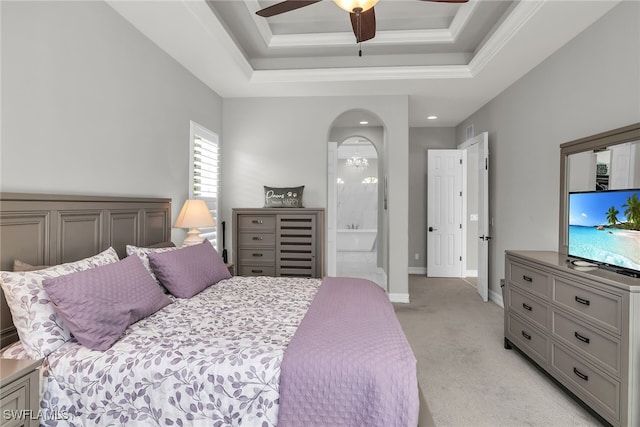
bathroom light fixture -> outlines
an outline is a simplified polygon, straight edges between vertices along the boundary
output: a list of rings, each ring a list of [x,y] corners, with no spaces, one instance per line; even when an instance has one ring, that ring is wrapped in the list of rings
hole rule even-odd
[[[360,12],[364,12],[372,8],[379,0],[333,0],[335,4],[344,10],[350,13],[355,12],[356,9],[360,9]]]
[[[215,227],[215,222],[204,200],[186,200],[181,210],[175,223],[175,228],[189,228],[188,236],[183,242],[184,245],[192,245],[201,243],[204,240],[198,235],[200,234],[199,227]]]
[[[350,157],[346,160],[346,165],[350,167],[360,168],[362,169],[366,169],[368,165],[368,161],[365,157],[361,156],[357,153],[356,154]]]

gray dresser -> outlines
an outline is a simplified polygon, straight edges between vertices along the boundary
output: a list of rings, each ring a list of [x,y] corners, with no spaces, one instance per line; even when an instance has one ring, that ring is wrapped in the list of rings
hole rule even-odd
[[[233,252],[236,275],[243,276],[278,276],[301,277],[321,277],[324,273],[323,257],[324,251],[324,210],[308,208],[235,208],[233,212]]]
[[[616,426],[640,426],[640,280],[597,268],[578,269],[567,262],[567,256],[552,251],[507,251],[505,261],[504,324],[505,348],[517,347],[607,421]]]

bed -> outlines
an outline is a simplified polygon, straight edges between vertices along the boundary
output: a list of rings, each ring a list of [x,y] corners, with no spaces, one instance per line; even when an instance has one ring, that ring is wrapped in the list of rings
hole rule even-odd
[[[385,293],[372,282],[360,279],[335,278],[313,279],[261,277],[231,277],[220,259],[212,263],[194,262],[185,270],[188,261],[216,257],[205,247],[146,249],[169,239],[171,207],[168,199],[35,195],[2,193],[0,219],[0,253],[3,271],[10,271],[16,259],[46,268],[29,273],[3,273],[3,287],[15,313],[13,318],[2,294],[2,357],[21,358],[42,356],[40,425],[121,425],[266,426],[418,426],[418,392],[416,361]],[[84,329],[62,330],[69,326],[74,327],[80,299],[65,307],[68,298],[82,298],[84,283],[97,283],[96,294],[113,282],[124,294],[132,289],[143,293],[153,308],[132,319],[111,343],[93,339]],[[43,283],[56,309],[41,322],[27,320],[40,329],[46,322],[55,333],[45,339],[25,341],[25,324],[14,308],[17,281],[49,274]],[[133,311],[125,302],[110,308],[91,306],[92,316],[99,310],[123,320]],[[48,299],[39,294],[27,311],[42,314]],[[192,284],[201,281],[209,285],[192,288]],[[120,280],[124,270],[131,281]],[[64,270],[74,269],[72,274],[58,274]]]

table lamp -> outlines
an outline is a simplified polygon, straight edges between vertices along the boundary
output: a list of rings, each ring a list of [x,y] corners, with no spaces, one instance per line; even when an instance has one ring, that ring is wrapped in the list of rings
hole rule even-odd
[[[209,209],[204,200],[186,200],[181,210],[175,223],[175,227],[180,228],[188,228],[187,238],[184,240],[183,244],[188,246],[201,243],[204,239],[199,236],[200,232],[199,227],[215,227],[215,221],[212,216]]]

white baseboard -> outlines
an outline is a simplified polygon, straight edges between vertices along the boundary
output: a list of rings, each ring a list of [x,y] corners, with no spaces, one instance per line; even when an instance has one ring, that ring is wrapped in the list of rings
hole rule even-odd
[[[388,296],[391,302],[398,303],[409,303],[410,301],[409,294],[407,293],[401,293],[403,294],[395,293],[389,293]]]
[[[492,301],[501,307],[504,308],[504,303],[502,295],[502,292],[496,292],[492,290],[489,290],[489,300]]]
[[[425,267],[409,267],[408,270],[408,274],[422,275],[426,275],[427,273],[427,268]]]

